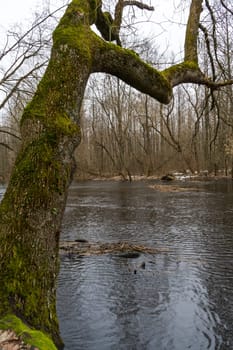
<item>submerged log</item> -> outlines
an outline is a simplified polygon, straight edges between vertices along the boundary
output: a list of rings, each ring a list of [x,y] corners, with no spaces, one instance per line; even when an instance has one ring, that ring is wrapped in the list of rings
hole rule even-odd
[[[174,175],[170,174],[167,174],[161,177],[162,182],[163,181],[171,181],[175,179]]]

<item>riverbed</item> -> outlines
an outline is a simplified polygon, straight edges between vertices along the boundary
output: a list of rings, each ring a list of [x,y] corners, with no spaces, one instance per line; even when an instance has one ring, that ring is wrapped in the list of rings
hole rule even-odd
[[[199,182],[175,182],[176,186],[186,189],[181,191],[159,191],[150,187],[156,184],[165,185],[157,181],[144,181],[129,183],[109,181],[90,181],[73,184],[70,189],[62,230],[61,240],[71,240],[84,239],[91,243],[100,242],[104,243],[127,242],[160,249],[156,254],[141,253],[138,258],[124,258],[116,253],[98,255],[82,256],[67,254],[61,255],[61,268],[58,281],[57,304],[61,332],[65,345],[65,350],[170,350],[233,349],[233,300],[232,296],[233,284],[233,188],[231,180]]]

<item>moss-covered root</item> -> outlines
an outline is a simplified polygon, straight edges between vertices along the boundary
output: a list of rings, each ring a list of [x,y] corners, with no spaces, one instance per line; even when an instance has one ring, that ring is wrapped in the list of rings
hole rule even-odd
[[[44,333],[30,328],[22,322],[19,318],[14,315],[8,315],[1,319],[0,320],[0,330],[10,330],[14,331],[17,336],[27,345],[33,346],[35,348],[41,350],[57,350],[57,348],[54,344],[52,340]],[[0,347],[2,350],[2,346],[0,342]]]

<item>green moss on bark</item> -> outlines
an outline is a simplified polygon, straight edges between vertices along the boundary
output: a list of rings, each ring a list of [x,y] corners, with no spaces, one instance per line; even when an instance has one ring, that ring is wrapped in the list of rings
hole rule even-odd
[[[184,62],[174,65],[164,70],[162,73],[166,78],[166,79],[171,80],[176,75],[182,76],[182,75],[185,71],[190,70],[196,71],[199,70],[198,64],[197,62],[189,61],[184,61]]]
[[[3,330],[8,330],[8,329],[12,330],[23,340],[25,344],[30,345],[36,347],[40,350],[57,350],[57,348],[54,344],[50,337],[44,333],[43,332],[32,329],[22,322],[19,318],[14,315],[8,315],[1,319],[0,320],[0,329]]]
[[[90,74],[91,58],[90,32],[88,14],[90,3],[86,1],[73,1],[54,33],[54,42],[50,62],[33,98],[25,109],[21,122],[22,141],[22,147],[17,157],[8,188],[0,206],[0,282],[0,315],[15,314],[34,328],[50,334],[56,345],[62,345],[56,313],[56,278],[59,267],[58,250],[59,234],[69,186],[74,168],[73,152],[80,141],[80,123],[79,114],[87,80]],[[52,347],[42,347],[41,349],[52,349]],[[12,317],[8,323],[13,323]]]

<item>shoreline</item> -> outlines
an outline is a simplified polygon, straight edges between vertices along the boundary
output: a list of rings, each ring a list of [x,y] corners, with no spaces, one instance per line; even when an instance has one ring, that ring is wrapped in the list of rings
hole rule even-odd
[[[98,177],[90,177],[76,178],[72,181],[74,182],[93,181],[107,181],[126,182],[146,181],[155,180],[160,181],[163,183],[171,182],[176,181],[211,181],[228,180],[232,180],[233,182],[233,179],[231,175],[227,176],[223,175],[216,175],[218,176],[212,175],[174,175],[172,180],[163,180],[161,174],[160,176],[156,175],[149,176],[139,175],[132,175],[132,181],[128,179],[124,179],[123,180],[121,176],[112,176],[106,177],[108,176]]]

